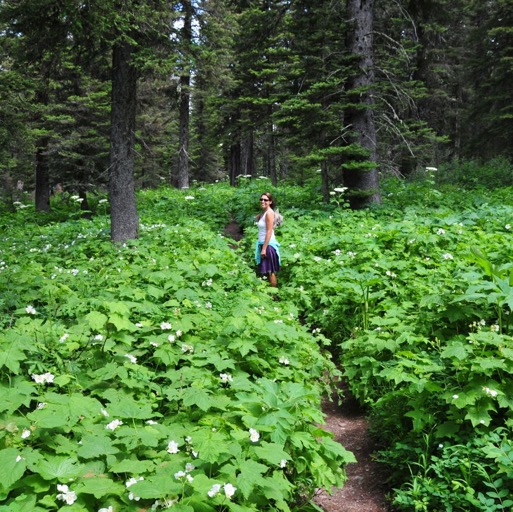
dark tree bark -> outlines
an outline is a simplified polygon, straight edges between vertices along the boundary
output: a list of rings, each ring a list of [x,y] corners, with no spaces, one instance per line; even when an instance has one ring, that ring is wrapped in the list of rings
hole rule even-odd
[[[374,118],[372,87],[375,81],[373,57],[373,44],[374,0],[347,0],[348,15],[351,27],[348,33],[348,47],[357,60],[358,70],[350,84],[350,89],[349,93],[353,102],[357,105],[346,112],[346,123],[351,126],[352,134],[352,142],[357,143],[368,151],[367,159],[359,169],[352,166],[344,171],[344,183],[350,190],[348,195],[351,207],[355,209],[363,208],[374,203],[381,203],[377,167],[371,164],[376,163],[376,134]]]
[[[232,142],[232,145],[230,146],[229,157],[229,163],[228,161],[229,169],[229,177],[231,186],[236,186],[236,177],[241,174],[241,147],[240,140],[238,139]]]
[[[250,129],[246,132],[242,141],[241,152],[241,161],[242,159],[241,174],[255,176],[255,166],[254,143],[254,133],[252,129]]]
[[[111,213],[111,239],[115,242],[124,242],[138,237],[138,218],[135,193],[134,172],[134,157],[137,73],[131,62],[132,54],[132,48],[128,42],[117,42],[113,49],[112,78],[111,146],[110,151],[110,179],[109,186]]]
[[[182,30],[182,70],[180,78],[179,103],[179,155],[177,183],[178,187],[184,189],[189,188],[189,138],[190,116],[190,86],[191,79],[190,74],[189,49],[192,42],[192,6],[190,0],[183,0],[183,18],[184,22]]]
[[[39,212],[46,212],[50,211],[50,182],[48,156],[47,153],[49,142],[49,137],[42,137],[39,142],[36,152],[35,165],[35,209]]]

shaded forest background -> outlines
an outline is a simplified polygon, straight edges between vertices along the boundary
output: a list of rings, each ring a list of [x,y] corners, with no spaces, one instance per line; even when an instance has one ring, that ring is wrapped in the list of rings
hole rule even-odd
[[[83,210],[88,210],[87,195],[111,186],[111,208],[116,194],[125,202],[135,188],[155,187],[164,182],[186,189],[194,183],[228,180],[235,185],[239,176],[269,176],[275,184],[284,179],[301,185],[321,171],[325,198],[332,187],[348,185],[356,171],[388,173],[407,178],[426,166],[440,167],[445,179],[450,179],[452,165],[500,158],[507,167],[512,151],[513,0],[431,0],[324,0],[225,0],[146,1],[0,0],[0,169],[5,205],[16,199],[16,186],[35,193],[36,210],[49,209],[49,192],[62,189],[81,197]],[[355,139],[355,118],[364,111],[373,126],[371,146],[366,147],[365,136]],[[125,211],[119,220],[122,225],[137,213]],[[362,49],[366,63],[357,49],[364,38],[370,46]],[[513,181],[511,170],[501,175]]]

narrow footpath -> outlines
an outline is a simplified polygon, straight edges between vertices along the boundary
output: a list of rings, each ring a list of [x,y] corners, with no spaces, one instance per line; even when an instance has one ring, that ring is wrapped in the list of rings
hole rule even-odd
[[[388,512],[389,510],[385,497],[387,490],[385,468],[372,459],[372,455],[375,450],[375,445],[369,433],[369,426],[365,416],[353,399],[347,397],[341,405],[326,400],[323,405],[326,421],[325,429],[333,433],[336,441],[340,442],[346,449],[352,451],[357,459],[357,463],[347,464],[346,469],[348,479],[342,489],[333,489],[331,495],[324,491],[320,491],[313,501],[327,512]]]

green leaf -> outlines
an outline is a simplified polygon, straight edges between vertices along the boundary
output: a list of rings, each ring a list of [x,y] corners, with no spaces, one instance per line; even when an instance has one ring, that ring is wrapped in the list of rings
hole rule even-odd
[[[283,450],[283,445],[274,443],[269,443],[264,441],[258,446],[254,447],[254,451],[259,458],[271,464],[279,465],[282,460],[292,460],[289,454]]]
[[[24,493],[16,498],[7,505],[0,505],[0,512],[43,512],[47,510],[36,506],[36,495],[28,495]]]
[[[265,485],[265,480],[261,475],[269,469],[268,466],[261,464],[250,459],[243,461],[240,467],[240,472],[237,478],[237,486],[247,500],[256,485]]]
[[[125,492],[125,487],[123,484],[115,482],[106,477],[95,476],[90,478],[82,478],[74,490],[79,494],[91,494],[98,499],[108,495],[120,495]]]
[[[26,461],[22,458],[18,460],[21,456],[20,452],[14,448],[8,448],[0,451],[0,488],[7,491],[16,482],[23,476],[26,468]]]
[[[198,457],[207,462],[211,462],[213,463],[218,462],[218,459],[221,454],[230,453],[230,445],[227,441],[226,435],[218,431],[214,431],[210,428],[204,428],[206,429],[197,430],[191,434],[193,447],[198,453]]]
[[[122,316],[118,313],[113,313],[108,317],[108,322],[113,325],[114,325],[117,331],[121,331],[125,330],[130,332],[134,332],[137,329],[134,324],[130,321],[128,317]]]
[[[106,315],[97,311],[92,311],[86,315],[85,319],[92,331],[101,331],[104,329],[108,319]]]
[[[110,416],[123,419],[129,418],[140,419],[151,419],[153,416],[153,411],[151,406],[151,402],[145,400],[137,401],[129,393],[122,389],[120,390],[116,390],[111,388],[102,393],[103,397],[109,401],[110,403],[107,408]]]
[[[443,358],[455,358],[461,361],[465,359],[469,355],[469,351],[461,342],[456,342],[451,345],[447,347],[442,351],[441,356]]]
[[[189,407],[195,405],[205,412],[208,411],[213,404],[213,400],[209,394],[206,390],[192,387],[191,387],[184,390],[183,395],[183,402],[184,406]]]
[[[155,465],[154,461],[145,460],[124,459],[119,462],[111,466],[110,469],[113,473],[124,473],[137,475],[151,472]]]
[[[61,482],[66,482],[70,479],[75,478],[80,474],[81,469],[76,460],[68,456],[63,457],[59,456],[51,457],[51,456],[46,459],[39,460],[33,465],[29,465],[30,470],[41,475],[46,480],[58,480]]]
[[[118,453],[119,449],[113,446],[111,438],[103,433],[96,432],[82,437],[80,445],[77,452],[78,456],[85,459],[92,459],[101,457],[104,455],[110,455]]]
[[[35,385],[24,380],[19,377],[12,380],[10,387],[5,384],[0,384],[0,412],[6,412],[11,415],[16,410],[22,405],[28,407],[36,390]]]

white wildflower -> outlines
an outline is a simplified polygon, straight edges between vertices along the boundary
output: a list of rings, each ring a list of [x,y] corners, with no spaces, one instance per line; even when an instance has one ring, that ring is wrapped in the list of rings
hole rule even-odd
[[[280,468],[285,468],[287,465],[287,460],[283,459],[280,462]]]
[[[173,440],[171,441],[169,441],[168,445],[167,452],[171,454],[175,454],[179,452],[179,450],[178,443]]]
[[[485,393],[493,397],[496,397],[498,393],[498,392],[487,387],[482,388],[484,389]]]
[[[289,359],[283,356],[282,355],[279,359],[279,362],[280,364],[289,365],[290,363]]]
[[[235,493],[236,489],[232,484],[228,483],[226,485],[225,483],[223,487],[225,494],[225,495],[227,498],[231,498]]]
[[[134,478],[136,477],[131,477],[125,484],[127,488],[139,482],[144,480],[144,477]]]
[[[129,359],[133,364],[136,364],[137,362],[137,358],[134,356],[130,354],[125,354],[125,357]]]
[[[46,374],[39,374],[41,375],[33,374],[31,375],[32,379],[38,384],[53,383],[54,379],[55,376],[49,372],[44,373]]]
[[[181,352],[188,353],[186,352],[192,353],[194,351],[194,347],[192,345],[186,344],[182,344],[181,350],[183,351]]]
[[[21,438],[24,439],[28,438],[31,434],[31,430],[28,429],[24,429],[21,434]]]
[[[163,322],[160,324],[160,328],[163,330],[170,330],[172,327],[171,323],[167,322]]]
[[[220,376],[221,381],[224,383],[231,382],[233,381],[233,377],[229,374],[225,373],[221,373]]]
[[[252,428],[250,428],[249,431],[250,436],[250,440],[253,442],[258,442],[260,437],[260,436],[259,432]]]
[[[28,315],[29,314],[35,315],[37,313],[35,309],[32,305],[28,305],[25,309]]]
[[[221,486],[220,484],[214,484],[208,492],[208,496],[212,498],[214,497],[220,492]]]
[[[105,428],[109,430],[113,431],[123,424],[122,420],[116,419],[107,424]]]
[[[58,484],[57,489],[61,493],[57,494],[56,498],[65,502],[67,503],[65,504],[71,505],[76,501],[77,497],[76,493],[74,491],[70,491],[67,485],[62,485]]]

